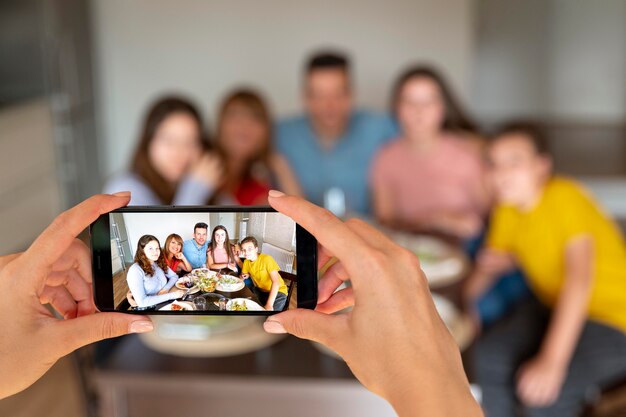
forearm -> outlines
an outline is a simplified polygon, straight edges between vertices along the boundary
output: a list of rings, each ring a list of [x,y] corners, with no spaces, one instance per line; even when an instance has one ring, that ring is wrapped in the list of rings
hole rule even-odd
[[[464,297],[467,302],[471,304],[475,303],[493,284],[497,278],[497,275],[480,269],[478,269],[471,274],[466,283],[464,289]]]
[[[21,253],[10,254],[0,257],[0,271],[9,263],[19,257],[22,253],[20,252]]]
[[[467,381],[456,381],[451,378],[443,378],[439,375],[435,375],[431,378],[427,378],[423,375],[415,375],[415,381],[428,381],[428,384],[420,384],[397,393],[394,397],[388,399],[399,417],[445,417],[452,416],[475,417],[483,417],[484,415],[480,407],[471,394]]]
[[[565,285],[554,309],[551,320],[539,353],[544,356],[565,366],[569,363],[577,344],[581,332],[587,318],[587,309],[590,293],[590,285],[583,279],[573,277],[565,281]]]
[[[274,303],[279,290],[279,283],[275,282],[272,282],[272,285],[269,292],[267,304],[273,306]]]

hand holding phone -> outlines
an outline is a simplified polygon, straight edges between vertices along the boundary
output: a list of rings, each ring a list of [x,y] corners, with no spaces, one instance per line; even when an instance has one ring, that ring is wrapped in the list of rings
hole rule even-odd
[[[92,247],[95,303],[101,311],[122,311],[130,313],[169,314],[247,314],[266,315],[296,307],[314,308],[317,300],[317,243],[310,233],[298,226],[293,220],[269,207],[142,207],[135,206],[119,209],[99,217],[90,227]],[[179,274],[181,262],[188,263],[193,269]],[[223,310],[215,302],[222,298],[226,298],[226,306]],[[246,257],[239,263],[237,246]],[[240,230],[249,230],[244,236]],[[247,221],[248,227],[241,226]]]

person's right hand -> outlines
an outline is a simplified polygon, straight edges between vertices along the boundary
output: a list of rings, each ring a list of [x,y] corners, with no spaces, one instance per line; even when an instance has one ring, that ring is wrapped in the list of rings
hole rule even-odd
[[[477,416],[482,414],[478,405],[471,396],[467,379],[464,373],[458,348],[436,310],[425,278],[415,255],[393,243],[382,233],[362,221],[352,220],[344,223],[326,210],[300,199],[272,191],[268,200],[275,209],[291,218],[314,235],[319,243],[319,266],[325,265],[333,256],[339,260],[325,272],[319,283],[319,296],[316,311],[303,309],[289,310],[268,318],[264,325],[266,331],[273,333],[287,333],[324,344],[336,352],[344,359],[355,375],[367,388],[388,400],[401,416]],[[351,312],[339,315],[325,314],[338,311],[354,304]],[[334,292],[348,278],[353,287]]]
[[[192,177],[211,187],[216,188],[220,186],[223,180],[224,170],[223,163],[220,157],[216,154],[207,152],[198,159],[192,167],[190,173]]]
[[[87,344],[103,339],[131,333],[151,331],[153,326],[149,318],[136,315],[116,313],[96,313],[91,286],[92,279],[90,250],[75,237],[100,215],[128,204],[131,193],[119,193],[115,195],[98,195],[61,214],[33,243],[24,253],[14,256],[0,271],[0,316],[3,320],[0,342],[0,399],[25,389],[45,373],[58,359]],[[58,320],[43,304],[50,304],[65,320]]]

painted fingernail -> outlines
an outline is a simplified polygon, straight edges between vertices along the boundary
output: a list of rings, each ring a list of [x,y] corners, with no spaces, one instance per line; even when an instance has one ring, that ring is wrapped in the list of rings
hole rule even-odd
[[[152,331],[154,328],[153,322],[145,320],[141,320],[139,321],[135,321],[130,323],[129,328],[129,332],[132,333],[143,333]]]
[[[270,190],[269,192],[269,196],[275,198],[281,197],[285,195],[283,192],[276,190]]]
[[[265,321],[263,326],[265,331],[269,333],[276,334],[282,334],[287,333],[285,329],[281,323],[273,320],[268,320],[266,321]]]
[[[119,192],[112,194],[113,196],[122,197],[127,197],[131,195],[131,192],[129,191],[121,191],[123,192]]]

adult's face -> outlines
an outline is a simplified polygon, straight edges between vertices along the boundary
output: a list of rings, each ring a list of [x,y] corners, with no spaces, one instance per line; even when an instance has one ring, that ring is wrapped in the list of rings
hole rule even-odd
[[[200,246],[204,245],[207,239],[207,229],[201,228],[196,228],[194,231],[194,239],[196,243]]]
[[[309,115],[313,122],[314,126],[328,132],[337,132],[341,133],[345,128],[349,119],[352,107],[352,95],[350,81],[348,75],[344,70],[336,69],[320,69],[311,71],[307,77],[305,89],[305,106]]]
[[[182,246],[178,241],[173,239],[173,240],[170,241],[168,250],[169,250],[170,253],[175,254],[179,253],[181,251],[182,247]]]
[[[201,144],[199,127],[195,119],[187,113],[174,113],[165,118],[156,129],[155,134],[148,148],[149,160],[159,174],[168,181],[172,183],[176,183],[180,181],[192,164],[199,156],[201,152]]]
[[[396,105],[398,119],[404,132],[411,138],[419,138],[419,136],[426,135],[430,136],[437,133],[441,130],[445,116],[445,104],[439,87],[432,79],[425,77],[417,77],[407,81],[401,89]]]
[[[503,136],[490,146],[488,154],[490,166],[489,172],[497,200],[502,203],[525,207],[534,202],[538,194],[549,175],[551,166],[550,158],[538,154],[530,140],[523,135],[515,133]]]
[[[153,240],[149,242],[144,246],[144,253],[148,260],[155,262],[159,259],[160,253],[161,250],[158,242],[154,240]]]
[[[235,157],[241,159],[251,159],[262,150],[268,137],[268,129],[263,120],[250,109],[244,105],[235,103],[228,107],[224,113],[221,122],[221,131],[219,135],[220,145],[225,151],[228,157]]]

